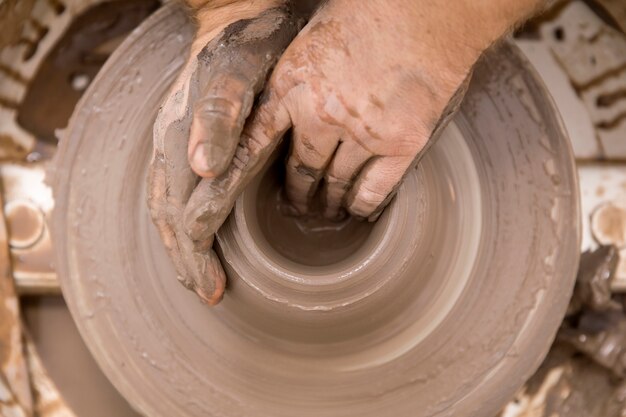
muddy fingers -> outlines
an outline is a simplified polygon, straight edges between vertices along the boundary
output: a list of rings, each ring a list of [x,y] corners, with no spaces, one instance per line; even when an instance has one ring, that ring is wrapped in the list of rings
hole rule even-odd
[[[287,127],[268,135],[266,126],[252,137],[240,138],[256,96],[262,89],[272,68],[300,27],[298,19],[285,7],[267,9],[255,18],[239,20],[227,26],[201,50],[197,56],[190,59],[161,108],[154,127],[154,154],[149,176],[149,204],[152,217],[177,271],[179,281],[187,288],[196,292],[205,303],[213,306],[221,300],[225,287],[226,277],[219,259],[212,248],[214,234],[224,221],[249,178],[262,167]],[[277,121],[275,114],[265,115],[262,109],[259,114],[250,119]],[[277,105],[270,100],[262,104],[271,111],[268,107]],[[201,180],[198,175],[208,177]]]
[[[167,146],[162,150],[156,150],[149,174],[149,202],[151,215],[163,242],[178,273],[177,279],[187,288],[196,292],[206,304],[213,305],[221,300],[225,285],[225,274],[215,253],[210,249],[210,245],[202,251],[196,251],[193,243],[184,231],[181,221],[185,202],[189,197],[196,182],[190,170],[180,169],[176,170],[173,162],[177,158],[171,153],[173,146]],[[163,143],[174,144],[177,136],[170,133]]]
[[[236,199],[246,186],[261,170],[269,160],[278,143],[290,126],[289,116],[276,97],[272,95],[263,101],[255,111],[248,122],[236,151],[233,159],[226,172],[215,178],[204,178],[198,185],[191,196],[184,213],[184,223],[186,232],[199,249],[207,241],[212,241],[214,234],[226,219],[232,208]]]
[[[201,95],[194,105],[194,112],[189,145],[189,158],[191,166],[198,175],[205,177],[214,177],[223,173],[228,167],[235,153],[244,124],[251,111],[255,96],[262,90],[270,71],[299,28],[297,20],[288,9],[275,8],[262,13],[258,18],[239,21],[227,27],[220,36],[209,43],[198,55],[199,82]]]

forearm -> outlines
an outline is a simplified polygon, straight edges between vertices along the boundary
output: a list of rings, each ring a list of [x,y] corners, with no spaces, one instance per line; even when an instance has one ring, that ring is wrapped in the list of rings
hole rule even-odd
[[[474,28],[480,28],[482,38],[481,40],[487,46],[496,41],[504,35],[513,30],[516,26],[537,13],[550,1],[547,0],[456,0],[447,4],[458,2],[460,10],[454,16],[455,20],[460,27],[466,34],[470,34]]]
[[[369,0],[365,2],[361,0],[328,0],[324,5],[325,13],[331,16],[350,14],[354,16],[352,26],[356,34],[371,32],[375,35],[369,42],[391,45],[420,53],[425,60],[435,66],[455,66],[459,69],[469,67],[476,61],[482,52],[512,29],[516,25],[533,15],[548,1],[544,0]]]
[[[397,15],[405,16],[410,15],[423,17],[428,16],[433,25],[451,29],[466,36],[476,35],[493,42],[521,22],[535,14],[552,1],[550,0],[369,0],[365,2],[361,0],[322,0],[319,4],[331,7],[347,7],[353,10],[369,10],[380,16],[384,20],[391,17],[390,21],[397,21]],[[359,18],[357,13],[354,18]]]
[[[442,46],[444,56],[447,49],[466,58],[466,60],[449,57],[453,61],[465,64],[474,60],[485,50],[507,34],[513,31],[515,27],[538,12],[547,1],[543,0],[452,0],[447,1],[437,0],[422,3],[431,10],[432,18],[424,20],[430,23],[429,32],[446,40],[447,44]]]

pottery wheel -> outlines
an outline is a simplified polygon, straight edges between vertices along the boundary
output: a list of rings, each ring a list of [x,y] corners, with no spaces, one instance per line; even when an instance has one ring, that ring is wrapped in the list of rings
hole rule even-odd
[[[399,416],[493,416],[542,361],[561,321],[573,287],[579,246],[577,185],[573,157],[556,112],[541,82],[515,47],[505,42],[482,58],[460,113],[416,169],[410,172],[394,201],[377,223],[333,258],[332,230],[328,238],[328,262],[306,264],[306,256],[287,250],[307,242],[289,242],[280,228],[272,228],[266,206],[276,181],[268,174],[249,187],[218,234],[219,251],[230,279],[224,302],[211,310],[177,282],[175,272],[150,220],[146,200],[146,174],[151,155],[153,122],[162,99],[183,63],[193,30],[181,9],[168,5],[147,20],[117,49],[83,97],[60,144],[52,181],[55,189],[54,238],[57,251],[57,268],[65,297],[85,341],[108,377],[132,405],[147,416]]]

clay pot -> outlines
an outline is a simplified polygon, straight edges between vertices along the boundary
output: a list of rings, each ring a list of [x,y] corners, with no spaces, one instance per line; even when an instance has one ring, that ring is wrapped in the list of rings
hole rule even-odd
[[[137,409],[150,416],[397,416],[493,416],[540,364],[564,315],[575,278],[579,244],[577,184],[573,156],[554,107],[541,82],[514,46],[505,42],[482,57],[459,115],[416,169],[410,172],[392,204],[374,226],[351,221],[332,227],[284,217],[276,207],[280,181],[272,167],[244,192],[217,238],[230,283],[223,303],[211,310],[176,282],[174,271],[147,213],[145,175],[151,154],[151,125],[161,100],[182,62],[193,32],[183,13],[169,5],[155,14],[124,42],[94,81],[75,112],[56,160],[54,232],[59,273],[65,298],[87,344],[110,380]]]

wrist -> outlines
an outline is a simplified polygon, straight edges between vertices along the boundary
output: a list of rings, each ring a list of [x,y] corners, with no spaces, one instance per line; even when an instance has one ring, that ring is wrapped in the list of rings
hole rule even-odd
[[[205,35],[209,33],[217,32],[229,24],[239,20],[252,18],[266,10],[274,7],[278,7],[287,4],[288,0],[185,0],[186,5],[190,8],[197,23],[198,31],[197,37]]]
[[[198,52],[207,42],[215,37],[222,30],[227,26],[239,20],[255,18],[261,13],[271,8],[283,6],[288,3],[288,0],[185,0],[185,4],[189,7],[196,22],[197,30],[196,36],[191,48],[192,55]]]

